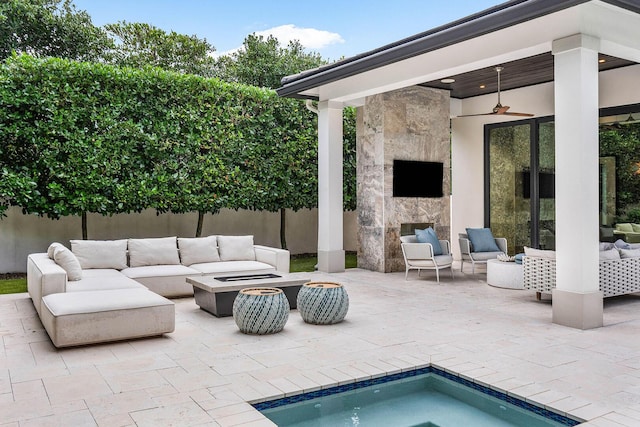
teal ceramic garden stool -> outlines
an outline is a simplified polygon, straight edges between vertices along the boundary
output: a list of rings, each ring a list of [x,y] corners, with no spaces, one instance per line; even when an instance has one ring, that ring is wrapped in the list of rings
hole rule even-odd
[[[349,305],[349,298],[347,292],[341,284],[329,282],[308,282],[301,287],[297,298],[297,307],[303,319],[306,323],[322,325],[339,323],[344,319],[348,311]]]

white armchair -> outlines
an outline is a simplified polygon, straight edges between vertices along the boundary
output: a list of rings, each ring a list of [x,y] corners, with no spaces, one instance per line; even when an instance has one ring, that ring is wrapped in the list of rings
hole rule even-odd
[[[429,243],[418,243],[414,235],[400,236],[402,251],[406,268],[405,273],[405,280],[407,280],[409,269],[417,269],[420,277],[420,270],[435,270],[438,284],[439,282],[439,270],[449,268],[453,279],[452,265],[453,259],[450,248],[450,243],[446,240],[439,240],[443,253],[442,255],[434,255],[433,246]]]
[[[507,240],[504,238],[495,238],[495,241],[500,251],[482,252],[474,252],[473,246],[468,238],[467,234],[461,233],[459,235],[459,243],[461,255],[461,273],[463,270],[463,265],[465,261],[471,262],[472,266],[472,274],[475,274],[475,264],[486,264],[489,259],[494,259],[498,257],[498,255],[507,254]]]

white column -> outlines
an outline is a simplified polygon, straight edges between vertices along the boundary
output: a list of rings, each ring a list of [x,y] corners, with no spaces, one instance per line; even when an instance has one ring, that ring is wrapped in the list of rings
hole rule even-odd
[[[583,329],[599,327],[603,325],[603,309],[602,294],[599,290],[598,270],[599,210],[598,166],[599,154],[598,127],[598,60],[599,40],[582,33],[553,42],[555,77],[555,94],[556,232],[557,284],[553,294],[553,322],[567,326]]]
[[[343,107],[341,103],[330,101],[320,101],[318,107],[318,231],[318,270],[325,272],[341,272],[345,270],[345,252],[343,248]]]

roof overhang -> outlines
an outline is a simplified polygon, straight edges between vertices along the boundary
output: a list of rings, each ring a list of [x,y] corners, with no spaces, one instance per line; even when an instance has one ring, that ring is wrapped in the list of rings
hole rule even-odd
[[[537,55],[551,51],[553,41],[577,34],[585,34],[600,40],[600,53],[640,63],[640,0],[513,0],[455,22],[339,62],[284,78],[282,87],[277,90],[280,96],[342,102],[346,105],[362,105],[364,97]]]

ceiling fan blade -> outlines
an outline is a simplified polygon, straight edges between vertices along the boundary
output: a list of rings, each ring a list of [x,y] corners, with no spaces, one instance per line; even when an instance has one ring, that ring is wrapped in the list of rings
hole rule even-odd
[[[517,116],[526,117],[533,117],[534,115],[535,114],[527,113],[510,112],[506,112],[502,114],[505,115]]]
[[[456,116],[456,118],[471,117],[484,116],[497,115],[497,113],[493,112],[488,112],[490,113],[486,113],[472,114]]]

